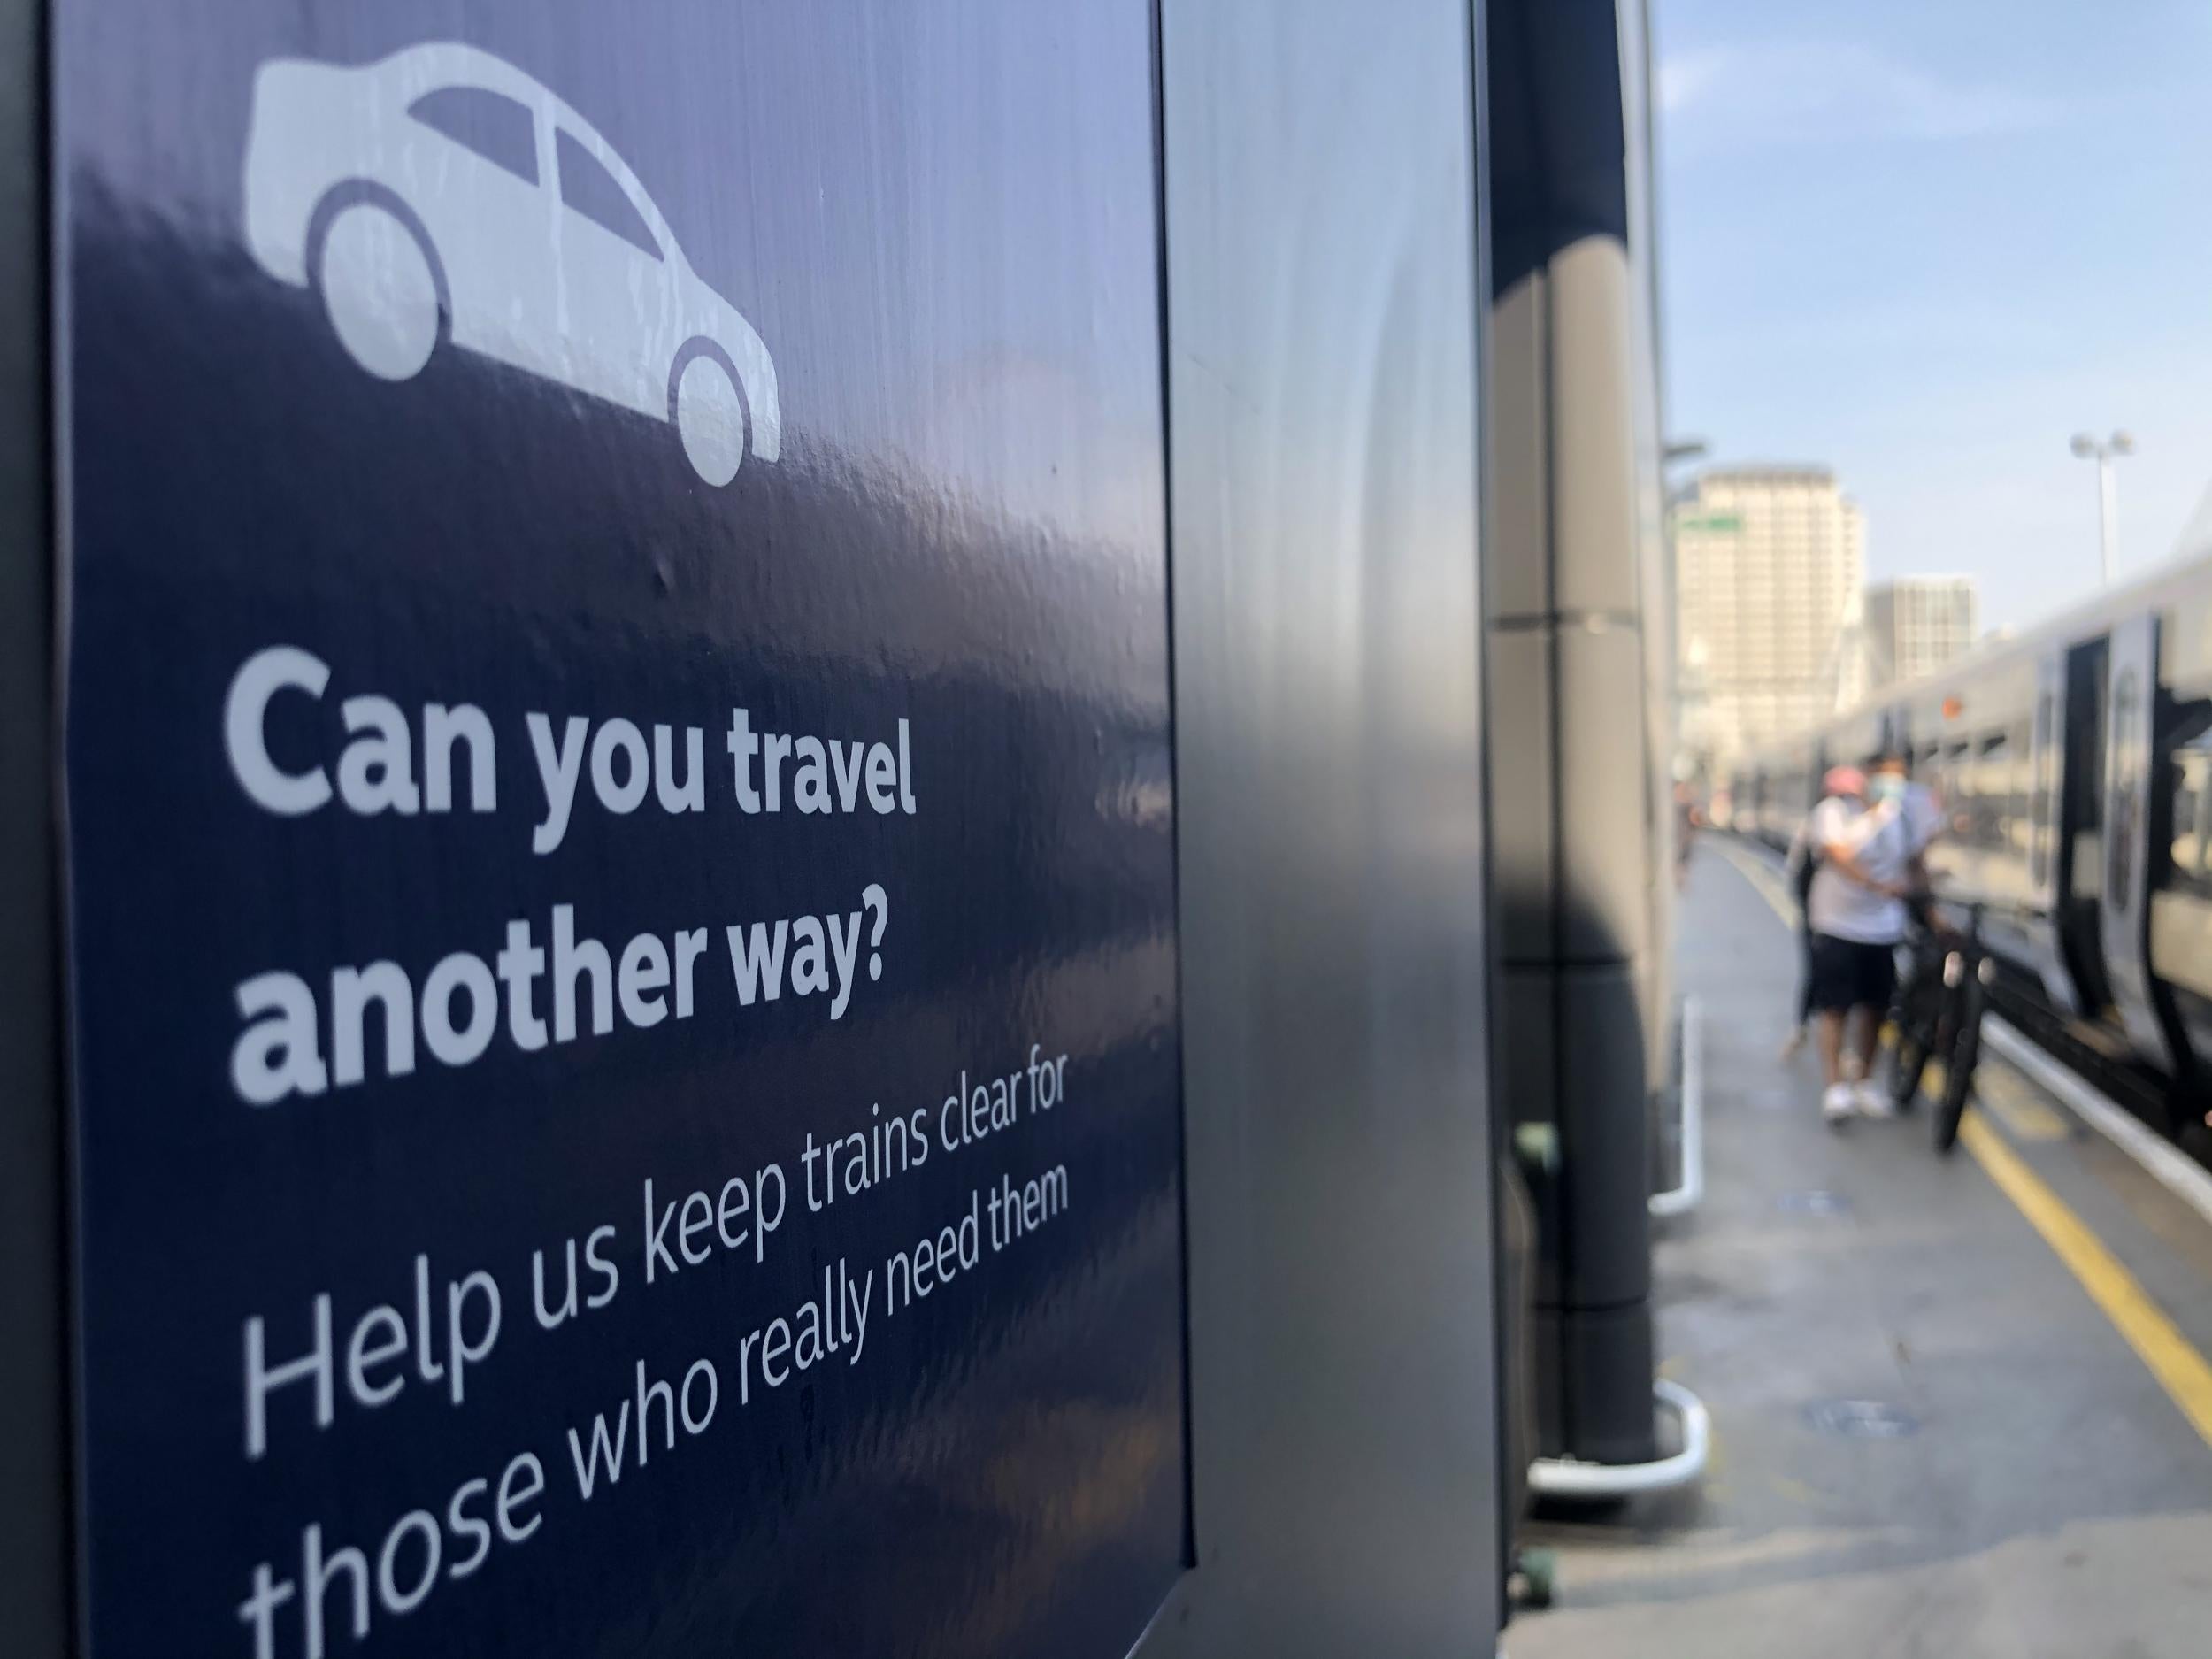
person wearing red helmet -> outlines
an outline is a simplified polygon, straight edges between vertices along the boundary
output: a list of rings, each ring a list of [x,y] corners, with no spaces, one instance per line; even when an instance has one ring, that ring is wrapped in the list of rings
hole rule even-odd
[[[1802,1048],[1813,1018],[1812,928],[1809,914],[1809,887],[1820,864],[1819,848],[1809,838],[1815,815],[1809,811],[1795,830],[1786,856],[1786,872],[1799,910],[1800,969],[1794,1021],[1782,1048],[1782,1058],[1789,1061]],[[1840,765],[1829,768],[1821,780],[1820,803],[1839,798],[1855,803],[1863,801],[1866,782],[1856,768]]]

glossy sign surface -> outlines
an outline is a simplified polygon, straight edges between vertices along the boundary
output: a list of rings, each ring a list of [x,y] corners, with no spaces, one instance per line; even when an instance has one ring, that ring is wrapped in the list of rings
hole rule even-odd
[[[72,1038],[79,1184],[82,1581],[92,1654],[1123,1655],[1184,1559],[1178,1048],[1150,21],[1143,4],[362,4],[76,0],[56,6]]]

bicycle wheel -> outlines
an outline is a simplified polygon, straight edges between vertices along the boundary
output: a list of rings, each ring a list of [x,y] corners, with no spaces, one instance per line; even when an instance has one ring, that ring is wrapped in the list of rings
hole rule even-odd
[[[1901,1111],[1916,1105],[1920,1087],[1932,1050],[1932,1035],[1937,1024],[1941,987],[1939,974],[1924,961],[1916,957],[1890,1014],[1894,1037],[1888,1054],[1890,1099]]]
[[[1915,1103],[1929,1056],[1927,1045],[1916,1028],[1916,1020],[1910,1017],[1916,1010],[1906,1010],[1907,1017],[1895,1021],[1895,1039],[1888,1055],[1890,1099],[1900,1110],[1908,1109]]]
[[[1984,991],[1978,973],[1969,970],[1958,988],[1955,1033],[1947,1062],[1942,1096],[1933,1119],[1934,1144],[1939,1154],[1947,1155],[1955,1147],[1978,1064]]]

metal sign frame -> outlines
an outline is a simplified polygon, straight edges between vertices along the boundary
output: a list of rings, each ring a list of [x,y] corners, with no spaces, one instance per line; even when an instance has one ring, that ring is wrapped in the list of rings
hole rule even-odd
[[[0,0],[0,1412],[12,1426],[0,1448],[0,1628],[26,1659],[56,1659],[68,1649],[71,1600],[65,1285],[65,1169],[58,878],[54,619],[58,611],[52,557],[47,125],[45,6],[37,0]]]
[[[1139,1654],[1487,1652],[1500,1624],[1498,1392],[1486,902],[1487,871],[1479,570],[1479,10],[1461,0],[1408,0],[1379,32],[1356,8],[1284,7],[1270,0],[1164,0],[1161,12],[1172,598],[1180,888],[1194,1571],[1183,1577]]]

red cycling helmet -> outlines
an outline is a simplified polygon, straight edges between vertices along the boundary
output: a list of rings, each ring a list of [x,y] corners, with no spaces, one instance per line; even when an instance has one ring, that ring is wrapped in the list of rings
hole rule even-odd
[[[1824,796],[1842,795],[1863,795],[1866,787],[1864,776],[1856,767],[1839,765],[1829,769],[1823,777],[1822,790]]]

